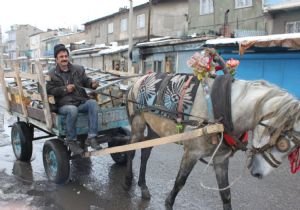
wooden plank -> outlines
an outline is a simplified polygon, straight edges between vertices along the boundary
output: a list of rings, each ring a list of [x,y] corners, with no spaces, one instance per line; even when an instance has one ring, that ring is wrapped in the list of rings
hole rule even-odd
[[[145,148],[157,146],[165,144],[172,143],[180,141],[184,141],[196,138],[205,135],[222,132],[224,131],[224,128],[222,124],[216,124],[212,125],[209,125],[203,128],[200,128],[195,130],[182,133],[169,136],[165,137],[158,138],[141,142],[129,144],[126,145],[107,148],[98,151],[86,152],[84,153],[83,157],[100,156],[116,153],[123,152]]]
[[[18,94],[18,88],[16,87],[9,87],[8,85],[7,90],[8,92],[12,94]]]
[[[4,62],[3,55],[4,49],[3,51],[2,37],[0,37],[0,80],[3,96],[4,94],[5,103],[5,107],[7,111],[10,111],[9,96],[8,97],[7,86],[5,81],[4,72]],[[1,32],[0,35],[2,35]]]
[[[18,88],[19,93],[20,101],[22,108],[22,112],[25,118],[26,117],[28,116],[28,115],[25,103],[24,102],[24,97],[22,85],[21,79],[19,75],[20,73],[18,68],[15,68],[16,80]]]
[[[36,80],[37,82],[38,78],[38,75],[37,74],[33,74],[25,72],[20,72],[20,76],[23,80],[23,77],[25,79]]]
[[[43,104],[46,123],[48,129],[52,129],[53,125],[53,121],[52,120],[50,108],[48,100],[47,91],[46,93],[46,88],[45,77],[44,77],[41,64],[38,62],[36,62],[36,67],[39,78],[39,82],[38,83],[40,88],[38,89],[41,91],[40,93],[43,99]]]
[[[5,101],[5,107],[7,111],[10,111],[10,107],[9,100],[8,92],[4,76],[4,68],[3,70],[2,66],[1,64],[0,74],[0,78],[1,86]]]
[[[33,124],[38,127],[48,131],[49,132],[57,136],[61,135],[60,134],[58,130],[59,129],[54,128],[50,129],[48,129],[45,123],[38,120],[34,119],[30,117],[24,118],[24,116],[18,112],[16,112],[12,111],[12,115],[20,117],[21,121],[27,121],[29,123]],[[22,107],[18,104],[16,104],[20,106],[20,110],[21,108]]]
[[[5,78],[15,78],[16,76],[15,72],[13,71],[7,71],[9,72],[5,72],[4,75]]]

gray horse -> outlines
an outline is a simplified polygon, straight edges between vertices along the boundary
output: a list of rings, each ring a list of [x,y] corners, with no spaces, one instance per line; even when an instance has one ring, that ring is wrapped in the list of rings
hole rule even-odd
[[[261,149],[257,148],[252,150],[253,155],[250,167],[252,175],[259,177],[266,175],[271,169],[265,169],[267,164],[263,154],[267,153],[269,157],[273,154],[279,161],[288,154],[297,146],[299,146],[300,120],[300,102],[288,93],[273,85],[271,85],[264,81],[250,81],[236,80],[232,83],[231,96],[231,111],[233,128],[232,135],[238,138],[242,136],[246,131],[254,130],[254,142],[261,142],[268,145]],[[184,132],[198,128],[193,124],[201,125],[208,120],[209,116],[208,105],[203,88],[191,75],[182,74],[162,76],[154,73],[141,77],[132,87],[129,92],[127,106],[132,128],[131,139],[131,143],[142,141],[160,136],[161,137],[175,134],[178,127],[178,121],[174,123],[174,119],[180,117],[183,121],[192,122],[192,125],[187,124],[184,128]],[[176,196],[183,187],[191,171],[200,158],[204,158],[212,155],[217,146],[214,135],[202,136],[188,141],[184,141],[184,152],[174,186],[166,199],[165,203],[166,209],[172,209]],[[219,188],[227,188],[220,191],[224,209],[232,209],[231,204],[231,197],[228,178],[228,172],[229,158],[234,152],[231,146],[222,144],[213,158],[213,164]],[[143,199],[150,199],[151,196],[147,186],[145,176],[147,163],[152,148],[142,149],[140,171],[138,183],[141,189]],[[132,167],[132,160],[134,156],[134,151],[128,152],[127,171],[125,182],[125,186],[131,186],[133,176]],[[278,153],[277,144],[281,138],[285,138],[290,144],[289,148],[283,152]],[[209,82],[210,86],[213,84],[212,78]],[[159,108],[152,109],[154,104]],[[263,138],[263,142],[259,140]]]

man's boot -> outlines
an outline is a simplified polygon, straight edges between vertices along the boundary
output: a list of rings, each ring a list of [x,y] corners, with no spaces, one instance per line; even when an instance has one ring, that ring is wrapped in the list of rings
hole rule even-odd
[[[96,138],[97,137],[91,137],[93,138],[88,138],[86,144],[91,146],[93,149],[98,150],[102,149],[101,145],[99,144]]]
[[[70,149],[74,156],[75,155],[79,155],[83,153],[84,151],[77,143],[76,141],[72,140],[70,141],[68,141],[67,145]]]

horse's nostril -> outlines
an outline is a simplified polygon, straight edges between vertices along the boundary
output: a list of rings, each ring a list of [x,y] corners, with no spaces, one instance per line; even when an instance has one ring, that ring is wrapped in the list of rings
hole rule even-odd
[[[262,174],[258,173],[255,173],[251,175],[253,175],[253,176],[259,179],[262,179]]]

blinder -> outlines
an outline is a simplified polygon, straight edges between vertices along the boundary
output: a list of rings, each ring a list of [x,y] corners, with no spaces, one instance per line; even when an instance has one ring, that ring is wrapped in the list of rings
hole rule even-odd
[[[287,152],[290,148],[290,139],[286,139],[288,138],[285,136],[284,137],[280,137],[277,141],[275,145],[278,151],[283,153]]]
[[[262,155],[262,156],[272,167],[276,168],[282,163],[276,159],[272,154],[270,150],[274,145],[278,151],[282,153],[284,153],[290,150],[291,148],[291,143],[289,142],[293,141],[295,145],[294,148],[296,148],[300,146],[300,140],[297,139],[294,135],[294,131],[287,130],[283,131],[281,129],[281,131],[269,125],[268,125],[261,122],[259,124],[263,126],[268,130],[269,130],[271,140],[265,145],[260,148],[257,148],[253,147],[251,151],[252,155],[258,154],[258,153]]]

